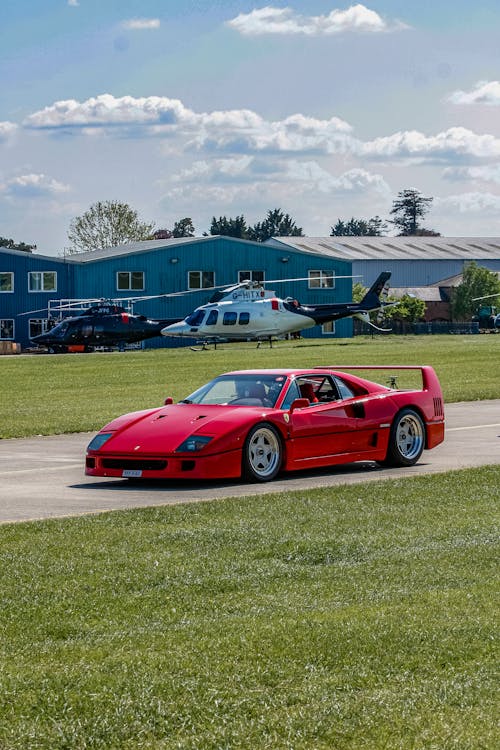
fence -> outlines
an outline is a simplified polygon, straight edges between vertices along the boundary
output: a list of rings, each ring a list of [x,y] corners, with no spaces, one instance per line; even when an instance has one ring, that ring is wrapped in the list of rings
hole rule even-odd
[[[386,325],[391,331],[379,331],[356,319],[354,322],[354,335],[386,335],[389,333],[399,335],[407,335],[411,334],[418,335],[453,334],[479,334],[480,330],[478,322],[445,322],[441,321],[429,322],[410,323],[403,321],[392,321]]]

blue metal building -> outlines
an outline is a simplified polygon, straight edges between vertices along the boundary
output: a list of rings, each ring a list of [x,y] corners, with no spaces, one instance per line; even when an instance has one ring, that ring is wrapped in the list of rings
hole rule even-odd
[[[18,341],[24,349],[29,346],[30,337],[43,330],[47,320],[47,307],[50,301],[74,299],[124,299],[135,297],[133,311],[154,318],[182,318],[199,305],[206,303],[211,295],[209,287],[230,285],[248,278],[258,281],[276,280],[276,285],[268,285],[281,297],[291,296],[303,303],[322,303],[351,301],[352,278],[339,278],[332,282],[331,276],[352,276],[350,261],[299,248],[279,247],[221,236],[201,238],[188,238],[139,242],[113,248],[59,258],[0,248],[0,322],[2,339]],[[303,333],[309,337],[337,336],[346,337],[352,335],[352,321],[348,319],[322,327],[317,326]],[[159,337],[143,343],[151,347],[178,345],[177,340]],[[187,295],[167,296],[189,290]]]

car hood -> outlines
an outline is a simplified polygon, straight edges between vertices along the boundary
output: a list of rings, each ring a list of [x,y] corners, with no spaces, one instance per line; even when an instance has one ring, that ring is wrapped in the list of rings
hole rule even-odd
[[[219,405],[173,404],[158,409],[128,414],[118,418],[104,427],[100,432],[114,432],[113,436],[99,449],[99,453],[143,453],[161,455],[175,451],[184,440],[195,434],[210,436],[217,438],[225,436],[234,431],[251,424],[272,410],[261,407],[250,407]]]

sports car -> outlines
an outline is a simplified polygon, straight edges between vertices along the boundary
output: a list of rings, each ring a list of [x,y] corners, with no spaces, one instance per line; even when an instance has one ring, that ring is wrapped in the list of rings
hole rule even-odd
[[[163,406],[119,416],[108,424],[88,444],[85,471],[90,476],[169,479],[189,479],[242,478],[258,482],[270,481],[281,471],[292,471],[360,461],[374,461],[387,466],[411,466],[418,461],[424,449],[432,449],[444,440],[444,411],[441,387],[433,368],[428,366],[355,366],[339,369],[328,367],[301,369],[247,370],[221,374],[178,403],[167,397]],[[396,377],[392,375],[389,386],[361,378],[356,372],[362,370],[420,370],[421,387],[404,390],[396,388]]]
[[[163,406],[123,415],[104,426],[87,447],[85,472],[88,476],[157,479],[199,479],[242,478],[258,482],[269,482],[281,471],[292,471],[360,461],[375,461],[386,466],[411,466],[419,460],[423,450],[433,448],[444,440],[444,407],[440,384],[432,366],[359,366],[338,368],[324,366],[305,369],[247,370],[220,375],[176,404],[168,397]],[[397,389],[394,371],[420,370],[421,388]],[[383,370],[392,372],[389,386],[366,380],[355,373],[359,370]]]

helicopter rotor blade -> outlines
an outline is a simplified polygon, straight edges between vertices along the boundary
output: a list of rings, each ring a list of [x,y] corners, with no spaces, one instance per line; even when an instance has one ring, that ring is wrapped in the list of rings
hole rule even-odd
[[[479,301],[481,300],[490,298],[500,296],[500,293],[494,293],[492,294],[491,294],[476,298],[473,298],[472,302],[473,301]]]
[[[282,279],[266,280],[262,282],[263,285],[268,284],[274,284],[291,282],[298,281],[309,281],[312,279],[309,277],[300,277],[298,278],[290,278]],[[338,279],[357,278],[361,278],[361,275],[355,275],[357,276],[349,275],[335,275],[322,275],[322,280],[328,279],[332,279],[334,280]]]
[[[36,310],[29,311],[21,313],[18,313],[18,316],[22,316],[34,314],[47,311],[49,307],[46,307]]]

